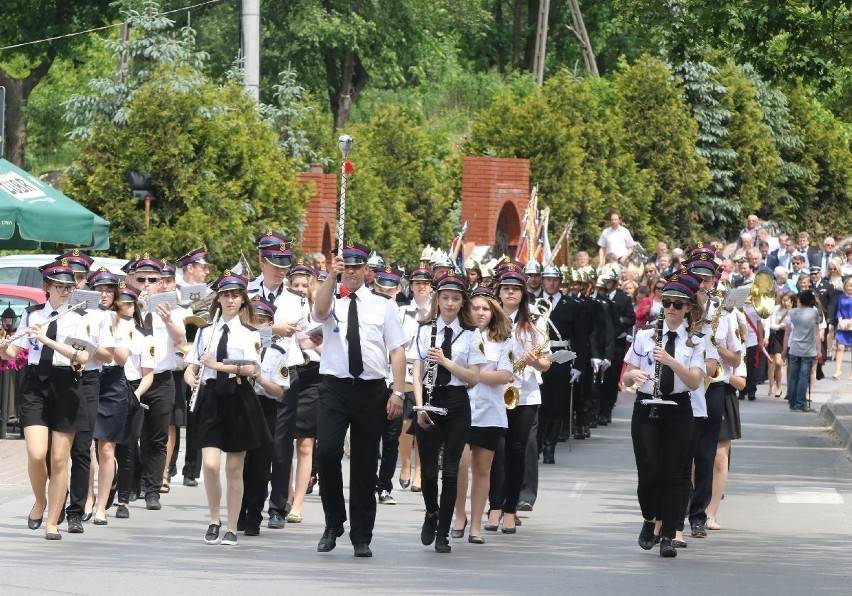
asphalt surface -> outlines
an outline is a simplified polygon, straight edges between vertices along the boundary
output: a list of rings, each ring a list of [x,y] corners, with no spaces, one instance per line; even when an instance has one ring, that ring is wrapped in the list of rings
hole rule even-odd
[[[635,542],[642,522],[635,496],[636,476],[629,434],[630,395],[622,395],[611,426],[594,431],[591,440],[559,445],[556,465],[540,466],[540,491],[533,513],[521,513],[523,525],[514,536],[484,532],[485,545],[468,544],[466,539],[451,539],[453,554],[442,555],[419,543],[423,512],[422,495],[396,489],[396,506],[379,505],[372,559],[354,559],[347,533],[339,539],[336,551],[318,555],[315,547],[324,527],[318,494],[307,496],[303,522],[276,531],[263,527],[259,538],[240,535],[237,547],[205,545],[202,540],[208,523],[203,486],[188,488],[174,480],[171,493],[162,497],[162,511],[145,511],[143,501],[132,503],[130,520],[115,520],[110,512],[109,526],[98,527],[86,522],[83,535],[64,534],[60,542],[45,542],[43,530],[27,531],[25,518],[32,505],[21,441],[0,442],[0,595],[9,596],[36,594],[339,594],[343,593],[486,594],[588,593],[597,595],[669,592],[687,594],[737,594],[852,593],[848,561],[852,546],[852,468],[849,454],[816,413],[790,414],[783,400],[768,398],[763,384],[756,402],[741,402],[744,439],[734,442],[727,492],[717,518],[723,529],[701,540],[687,537],[688,545],[675,559],[661,559],[656,550],[642,551]],[[848,382],[828,379],[819,384],[813,406],[849,404]]]

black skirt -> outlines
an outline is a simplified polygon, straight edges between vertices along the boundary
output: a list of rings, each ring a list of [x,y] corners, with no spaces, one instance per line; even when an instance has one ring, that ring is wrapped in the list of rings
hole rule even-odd
[[[187,386],[184,381],[183,376],[183,371],[173,371],[175,390],[175,401],[170,418],[169,425],[179,427],[185,427],[187,424],[187,416],[188,404],[186,394]]]
[[[733,440],[741,438],[741,427],[739,403],[736,391],[730,385],[726,385],[725,390],[725,397],[719,436],[719,441]]]
[[[80,375],[67,367],[51,366],[49,375],[45,378],[40,377],[34,364],[26,367],[18,398],[20,414],[21,427],[40,425],[45,426],[53,431],[73,433],[90,430],[85,398],[83,394]]]
[[[499,427],[481,427],[471,426],[468,440],[468,444],[474,447],[478,447],[492,451],[497,450],[501,440],[505,435],[506,429]]]
[[[298,402],[296,420],[296,438],[315,438],[317,433],[318,405],[318,387],[321,379],[318,362],[298,367],[297,378],[292,387],[298,392]]]
[[[252,385],[243,377],[239,384],[234,377],[220,384],[213,379],[207,381],[200,391],[195,412],[198,422],[198,439],[201,447],[214,447],[226,452],[242,452],[257,448],[272,441],[259,400]]]
[[[768,344],[768,352],[770,355],[781,354],[783,351],[783,342],[785,333],[785,329],[778,329],[776,330],[771,330],[770,332]]]
[[[103,368],[100,377],[100,391],[97,416],[93,437],[97,439],[115,443],[119,443],[123,440],[129,403],[128,387],[122,366],[113,366]]]

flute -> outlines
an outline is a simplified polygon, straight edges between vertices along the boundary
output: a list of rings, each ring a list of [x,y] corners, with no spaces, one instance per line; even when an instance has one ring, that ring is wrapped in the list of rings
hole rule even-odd
[[[79,310],[81,306],[86,308],[87,304],[86,302],[80,302],[70,307],[67,311],[55,315],[46,319],[38,324],[43,325],[48,325],[52,322],[72,312]],[[28,331],[25,329],[20,331],[10,338],[4,338],[0,343],[0,347],[4,347],[9,344],[27,335]]]
[[[191,413],[195,411],[197,400],[202,382],[202,378],[206,368],[205,364],[200,364],[197,376],[197,381],[190,398],[189,406],[189,410]],[[211,347],[215,326],[221,316],[221,311],[220,311],[210,326],[210,336],[205,347],[204,354],[208,353]]]

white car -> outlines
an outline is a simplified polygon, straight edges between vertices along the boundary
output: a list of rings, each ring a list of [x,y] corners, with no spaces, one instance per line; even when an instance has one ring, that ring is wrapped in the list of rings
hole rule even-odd
[[[42,284],[42,277],[37,268],[55,260],[58,254],[22,254],[20,255],[11,255],[0,257],[0,284],[27,286],[40,288]],[[121,279],[125,278],[125,274],[120,268],[126,264],[128,260],[104,257],[91,257],[95,260],[90,270],[94,271],[104,266]]]

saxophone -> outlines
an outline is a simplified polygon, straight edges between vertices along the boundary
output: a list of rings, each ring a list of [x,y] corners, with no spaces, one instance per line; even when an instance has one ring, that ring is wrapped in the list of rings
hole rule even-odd
[[[717,342],[716,335],[722,314],[730,311],[723,308],[720,300],[711,322],[711,330],[710,341],[714,346],[718,346]],[[724,376],[724,369],[721,362],[717,362],[716,369],[712,375],[705,375],[704,382],[704,387],[705,391],[713,382],[721,381]]]

